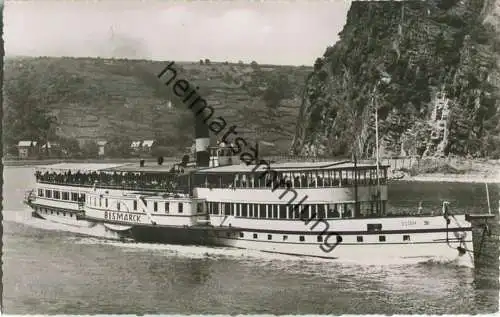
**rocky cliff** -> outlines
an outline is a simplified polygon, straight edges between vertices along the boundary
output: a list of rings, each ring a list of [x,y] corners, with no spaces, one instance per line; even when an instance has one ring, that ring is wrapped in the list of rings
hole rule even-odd
[[[349,154],[355,151],[360,158],[373,156],[375,145],[374,113],[378,113],[380,150],[381,155],[412,155],[435,156],[452,155],[469,156],[500,156],[500,115],[498,94],[500,86],[500,42],[498,16],[499,2],[492,0],[435,0],[431,1],[375,2],[353,2],[348,13],[346,24],[340,34],[340,40],[326,50],[323,57],[317,59],[312,74],[308,77],[291,151],[303,155],[332,155]]]

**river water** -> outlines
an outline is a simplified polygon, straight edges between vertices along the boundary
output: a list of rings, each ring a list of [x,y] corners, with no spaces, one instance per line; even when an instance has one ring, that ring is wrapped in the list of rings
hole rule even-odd
[[[441,262],[437,261],[365,264],[277,255],[239,249],[124,243],[88,236],[91,232],[30,218],[30,211],[22,203],[24,191],[34,185],[31,167],[7,167],[4,172],[3,301],[3,312],[10,314],[116,314],[120,313],[211,314],[414,314],[463,314],[490,313],[499,310],[498,289],[490,283],[474,282],[474,270],[457,262]],[[442,199],[450,201],[453,212],[486,212],[487,206],[484,184],[399,182],[389,185],[390,208],[405,209],[416,209],[419,201],[423,201],[423,207],[439,211]],[[497,211],[500,185],[492,184],[490,190],[493,211]],[[490,276],[485,279],[498,280],[498,276]],[[487,250],[491,255],[496,250]]]

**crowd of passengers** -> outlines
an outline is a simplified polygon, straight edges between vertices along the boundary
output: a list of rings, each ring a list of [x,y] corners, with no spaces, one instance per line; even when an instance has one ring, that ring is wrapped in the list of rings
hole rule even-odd
[[[182,170],[174,169],[170,173],[154,174],[127,172],[114,172],[104,171],[82,172],[78,171],[74,173],[67,171],[63,173],[37,171],[35,175],[38,182],[52,183],[57,184],[71,184],[87,186],[95,186],[140,189],[165,190],[174,190],[180,185],[178,175],[183,174]],[[281,174],[272,175],[271,173],[248,173],[234,175],[230,174],[224,175],[223,174],[207,175],[199,174],[195,176],[194,183],[198,186],[203,186],[213,188],[254,188],[289,187],[300,188],[323,187],[338,187],[353,186],[355,182],[352,175],[347,176],[339,174],[335,178],[325,177],[311,173],[303,173],[294,177]],[[377,180],[372,177],[366,177],[358,177],[357,181],[358,185],[375,185]],[[380,184],[385,184],[385,177],[379,180]]]
[[[340,177],[336,178],[324,177],[317,175],[304,173],[299,176],[291,177],[286,175],[278,174],[274,176],[268,173],[263,175],[259,173],[252,174],[226,175],[198,175],[196,179],[196,183],[206,187],[239,188],[284,187],[305,188],[322,187],[337,187],[354,186],[355,182],[354,177]],[[357,185],[377,185],[377,180],[375,178],[358,177]],[[386,181],[385,177],[379,179],[380,184],[384,184]]]
[[[70,184],[88,186],[94,186],[116,188],[147,189],[160,190],[175,190],[178,186],[176,174],[150,174],[127,172],[100,172],[96,171],[90,172],[80,172],[72,173],[69,171],[63,173],[49,172],[43,172],[38,171],[34,174],[38,182],[58,184]]]

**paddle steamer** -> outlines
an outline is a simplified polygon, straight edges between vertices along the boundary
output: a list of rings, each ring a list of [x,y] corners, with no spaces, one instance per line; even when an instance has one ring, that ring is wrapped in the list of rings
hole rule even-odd
[[[178,164],[173,167],[154,163],[90,166],[82,173],[82,166],[68,165],[55,165],[50,174],[37,172],[37,187],[30,203],[36,215],[49,220],[75,225],[88,226],[100,224],[124,237],[150,242],[210,244],[289,254],[331,258],[384,257],[436,257],[453,258],[472,250],[471,226],[462,215],[450,215],[445,203],[441,211],[431,214],[416,211],[413,215],[399,214],[394,210],[388,210],[387,167],[371,163],[356,163],[351,161],[274,163],[264,161],[254,164],[246,164],[233,154],[231,146],[220,146],[216,148],[203,148],[209,153],[196,153],[196,164]]]

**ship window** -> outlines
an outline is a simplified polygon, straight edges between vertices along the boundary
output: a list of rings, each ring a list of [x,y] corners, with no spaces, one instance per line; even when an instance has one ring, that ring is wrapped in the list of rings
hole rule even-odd
[[[165,213],[169,213],[169,202],[165,202]],[[136,210],[137,203],[138,202],[134,201],[135,203],[134,205],[135,207]]]
[[[198,203],[197,206],[197,213],[204,213],[204,203]]]
[[[309,219],[309,205],[305,205],[299,210],[297,210],[297,217],[301,219]]]
[[[287,219],[287,212],[286,205],[282,204],[278,205],[279,207],[279,218],[282,219]]]
[[[305,241],[305,237],[304,236],[300,236],[299,239],[301,241]]]
[[[74,201],[78,201],[78,193],[71,193],[71,200]]]
[[[231,205],[233,204],[228,203],[224,203],[224,215],[231,215]]]
[[[367,224],[367,230],[368,232],[381,231],[382,229],[382,224],[378,223],[379,224]]]
[[[272,240],[272,235],[269,234],[268,236],[268,240]]]
[[[337,234],[336,239],[337,243],[341,243],[343,240],[342,236],[338,235]]]
[[[276,218],[274,219],[278,218],[278,206],[277,204],[273,204],[272,206],[273,214],[273,218]]]
[[[243,217],[247,217],[247,204],[243,203],[242,205],[241,203],[241,216]]]
[[[242,239],[244,237],[244,233],[242,232],[240,232],[239,235]]]
[[[230,232],[226,232],[226,237],[229,238],[230,238],[231,235]]]
[[[105,206],[107,209],[108,205],[108,198],[105,198]]]
[[[60,199],[61,197],[60,196],[60,192],[58,191],[54,191],[53,195],[54,193],[54,196],[55,199]]]
[[[262,218],[266,218],[266,205],[264,204],[260,204],[259,207],[259,217]]]
[[[38,195],[39,197],[43,197],[43,190],[42,189],[38,189]]]
[[[212,205],[212,213],[215,214],[219,214],[219,203],[217,202],[213,202],[211,203]]]
[[[155,201],[153,204],[153,208],[156,213],[158,210],[158,203]]]
[[[65,200],[69,200],[69,193],[67,192],[62,192],[62,199]]]
[[[259,238],[258,237],[258,236],[255,232],[253,235],[254,240],[255,239]]]
[[[410,235],[403,235],[403,241],[410,241]]]
[[[317,242],[322,242],[323,240],[323,236],[319,235],[317,237]]]
[[[135,210],[136,212],[137,208],[137,200],[134,200],[133,203],[133,210]]]
[[[309,205],[310,207],[310,219],[315,219],[317,218],[316,205],[317,204],[313,204]]]
[[[323,204],[318,204],[317,209],[317,214],[318,212],[317,218],[320,219],[325,219],[326,215],[325,214],[325,205]]]
[[[386,237],[384,236],[379,236],[379,242],[385,242],[386,241]]]
[[[288,236],[287,235],[283,235],[283,241],[287,241],[288,240]]]
[[[117,210],[120,211],[120,202],[117,202]]]
[[[103,206],[102,205],[102,197],[99,197],[99,207]]]
[[[183,213],[183,203],[179,203],[178,206],[178,213]]]
[[[357,236],[357,242],[363,242],[363,236]]]

